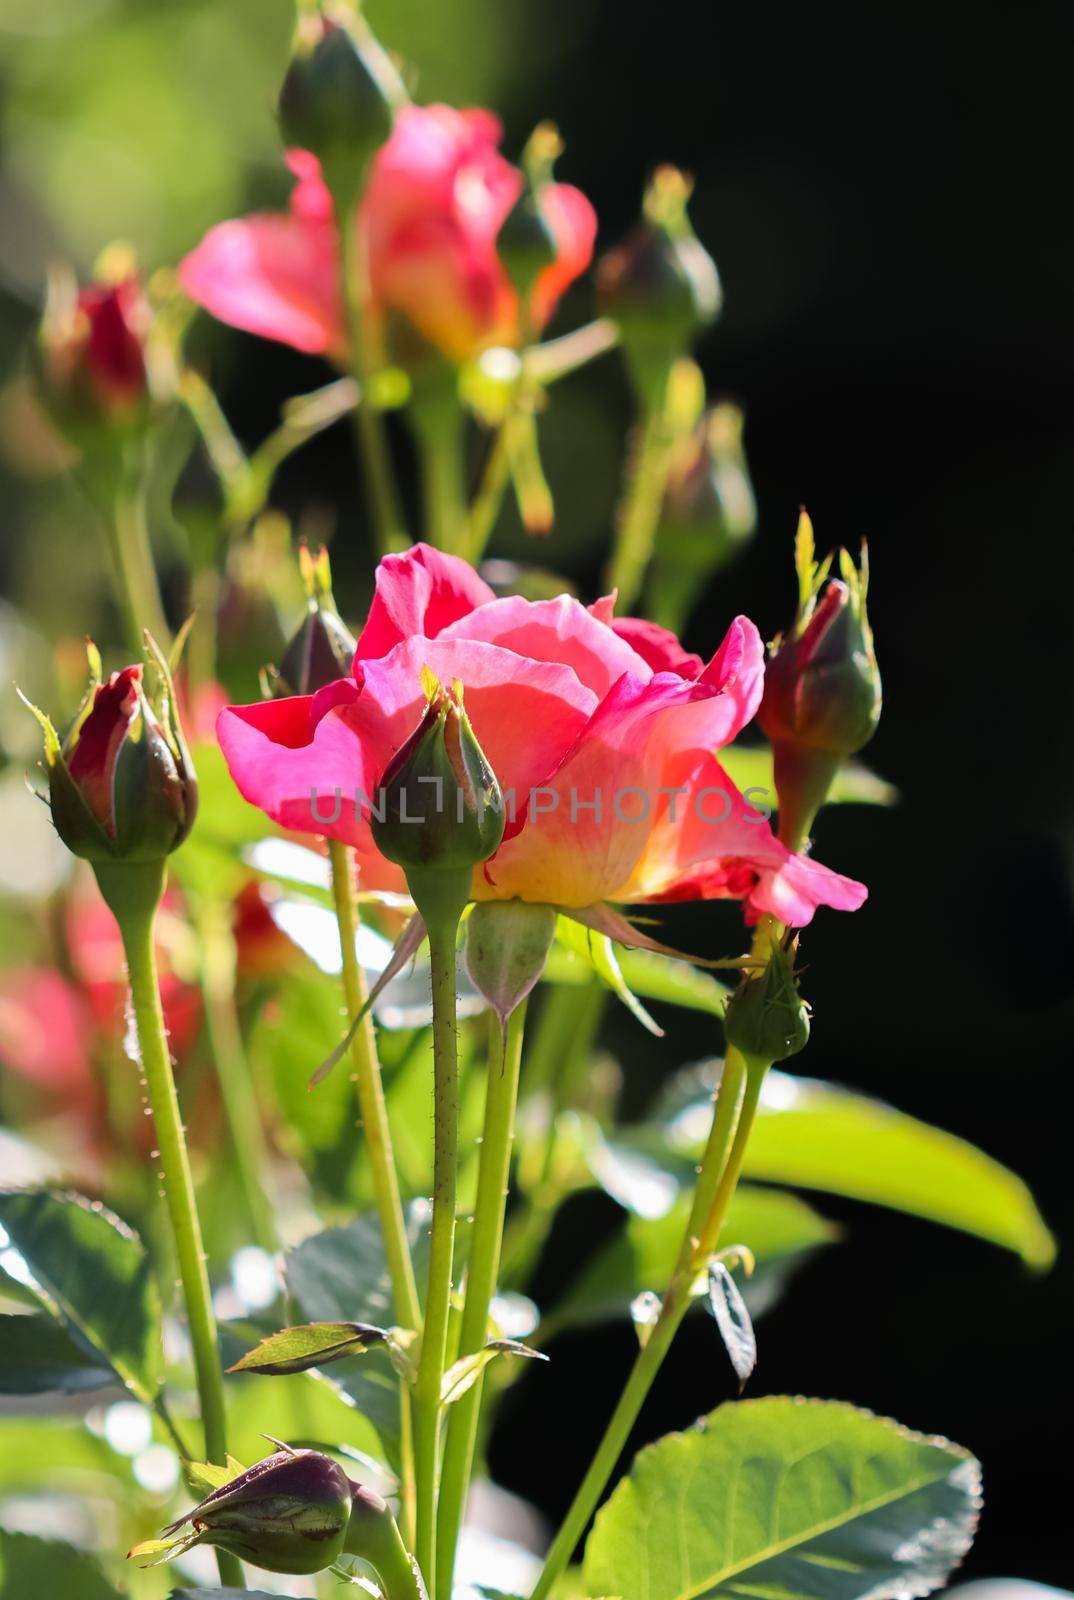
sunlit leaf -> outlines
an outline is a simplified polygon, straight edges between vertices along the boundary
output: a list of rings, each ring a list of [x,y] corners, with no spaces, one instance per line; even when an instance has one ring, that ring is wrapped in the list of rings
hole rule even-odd
[[[589,968],[622,1002],[648,1031],[662,1037],[663,1031],[655,1022],[633,992],[623,974],[617,951],[609,938],[561,915],[556,924],[556,942]]]
[[[384,1329],[356,1322],[319,1322],[285,1328],[264,1338],[229,1368],[230,1372],[250,1372],[266,1375],[293,1374],[363,1353],[375,1345],[384,1343],[388,1336]]]
[[[541,1360],[549,1359],[544,1353],[511,1338],[491,1341],[480,1350],[461,1358],[452,1364],[444,1374],[441,1389],[441,1405],[446,1407],[461,1398],[474,1384],[489,1364],[499,1356],[506,1355]]]
[[[743,793],[751,789],[755,792],[747,797],[758,810],[765,806],[775,809],[777,805],[773,774],[772,750],[769,746],[732,745],[720,750],[719,760],[729,776]],[[828,797],[830,803],[859,803],[889,806],[898,802],[899,794],[895,787],[858,762],[850,761],[844,765],[835,778]]]
[[[672,1275],[689,1214],[690,1198],[683,1194],[668,1214],[652,1221],[631,1214],[624,1227],[590,1257],[564,1299],[542,1318],[543,1335],[564,1327],[628,1317],[635,1297],[647,1291],[663,1291]],[[723,1230],[725,1238],[746,1244],[756,1259],[756,1270],[744,1293],[754,1317],[763,1314],[776,1299],[789,1274],[815,1250],[838,1238],[838,1230],[796,1197],[744,1184],[736,1194]]]
[[[714,1259],[708,1267],[708,1302],[741,1388],[745,1385],[756,1364],[757,1358],[757,1343],[749,1312],[742,1295],[731,1273],[722,1260]]]
[[[943,1583],[971,1545],[980,1506],[980,1470],[972,1455],[945,1441],[928,1438],[845,1404],[778,1398],[722,1405],[691,1432],[669,1435],[641,1453],[596,1520],[586,1548],[584,1570],[589,1595],[615,1594],[622,1600],[742,1600],[742,1596],[779,1596],[781,1600],[887,1600],[926,1595]]]
[[[1023,1180],[966,1141],[871,1098],[831,1084],[773,1070],[766,1080],[760,1111],[747,1149],[745,1171],[749,1176],[873,1202],[960,1229],[1017,1252],[1031,1267],[1046,1269],[1054,1259],[1055,1243]],[[712,1070],[695,1074],[670,1091],[663,1104],[664,1134],[683,1153],[699,1152],[711,1117]]]
[[[69,1328],[86,1349],[105,1359],[134,1395],[151,1404],[160,1386],[162,1360],[160,1300],[147,1255],[137,1235],[102,1205],[78,1197],[19,1191],[0,1193],[0,1226],[30,1275],[40,1306]]]

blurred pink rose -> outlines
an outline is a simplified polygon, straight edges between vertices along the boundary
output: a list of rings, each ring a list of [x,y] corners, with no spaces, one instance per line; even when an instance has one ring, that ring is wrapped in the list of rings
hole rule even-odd
[[[865,899],[865,887],[785,848],[724,772],[715,755],[755,714],[764,684],[763,646],[753,622],[739,616],[707,666],[684,652],[671,634],[653,624],[613,621],[608,600],[588,610],[568,596],[534,603],[519,597],[498,598],[465,562],[422,546],[380,562],[370,615],[358,643],[352,674],[314,694],[226,709],[217,729],[232,775],[244,796],[284,827],[342,838],[355,846],[366,883],[400,888],[399,872],[376,851],[367,818],[385,767],[418,723],[426,704],[421,670],[428,667],[441,683],[460,682],[475,733],[510,801],[503,845],[472,879],[474,898],[510,898],[580,909],[609,901],[627,903],[694,898],[740,898],[751,915],[767,911],[794,927],[808,923],[819,904],[854,910]]]
[[[522,175],[499,153],[500,122],[487,110],[408,106],[399,113],[392,136],[376,157],[358,216],[368,254],[373,312],[381,322],[393,312],[405,316],[421,336],[454,361],[470,360],[491,345],[518,342],[520,305],[496,251],[496,236],[522,188]],[[314,155],[292,150],[286,160],[297,181],[287,214],[261,214],[216,225],[180,266],[185,291],[220,319],[248,331],[342,362],[346,353],[346,333],[339,284],[339,243],[330,197]],[[540,203],[558,246],[557,259],[540,273],[529,306],[537,327],[547,320],[564,290],[590,263],[596,230],[596,217],[587,199],[572,186],[548,183],[540,190]]]

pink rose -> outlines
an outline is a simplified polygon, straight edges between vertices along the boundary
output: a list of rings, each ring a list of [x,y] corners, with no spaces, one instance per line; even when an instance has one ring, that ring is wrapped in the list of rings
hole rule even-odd
[[[795,927],[808,923],[819,903],[855,910],[866,896],[864,887],[786,849],[727,777],[713,753],[736,736],[755,713],[763,688],[763,648],[752,621],[738,617],[707,667],[655,624],[613,620],[608,600],[588,610],[569,596],[541,602],[497,597],[465,562],[420,545],[404,555],[386,557],[377,570],[376,593],[356,653],[352,674],[312,695],[225,709],[217,725],[221,745],[240,792],[285,828],[338,837],[355,846],[367,885],[400,888],[400,875],[374,848],[368,821],[383,771],[424,712],[423,666],[442,683],[461,682],[474,731],[508,798],[504,844],[473,876],[474,898],[515,898],[580,910],[607,901],[627,903],[694,898],[736,898]]]
[[[497,150],[502,127],[489,111],[412,105],[399,112],[393,133],[375,159],[358,217],[369,259],[373,312],[382,320],[392,313],[403,314],[422,336],[454,361],[468,361],[490,345],[518,342],[519,301],[497,254],[496,235],[522,188],[522,175]],[[330,197],[314,155],[293,150],[286,159],[297,180],[288,214],[262,214],[221,223],[184,259],[179,273],[187,293],[224,322],[342,363],[346,353],[346,333],[339,284],[339,240]],[[591,205],[576,188],[550,183],[541,188],[540,202],[558,245],[557,260],[542,271],[533,290],[531,310],[538,327],[550,316],[563,290],[589,265],[597,226]]]

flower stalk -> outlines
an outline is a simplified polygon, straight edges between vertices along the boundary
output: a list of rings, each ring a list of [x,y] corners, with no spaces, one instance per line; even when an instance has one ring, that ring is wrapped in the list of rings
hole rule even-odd
[[[452,873],[427,873],[432,893],[421,895],[414,880],[423,876],[412,870],[409,881],[429,932],[433,1025],[434,1075],[434,1157],[431,1236],[425,1314],[417,1375],[414,1384],[414,1442],[416,1489],[416,1556],[432,1595],[436,1594],[436,1525],[441,1401],[451,1300],[457,1197],[458,1153],[458,1035],[456,981],[456,945],[459,922],[469,893],[469,874],[462,881]]]
[[[489,1313],[499,1274],[525,1020],[525,1001],[511,1013],[505,1031],[493,1012],[491,1016],[488,1079],[477,1188],[458,1351],[460,1359],[481,1349],[488,1338]],[[436,1567],[441,1593],[451,1595],[456,1549],[476,1449],[484,1379],[480,1378],[453,1406],[448,1424],[439,1489]]]
[[[225,1405],[215,1319],[191,1171],[167,1041],[154,946],[154,921],[165,886],[165,862],[94,864],[99,886],[119,925],[126,958],[141,1067],[152,1112],[193,1355],[207,1459],[222,1466],[227,1460]],[[241,1565],[235,1556],[219,1550],[218,1562],[222,1584],[244,1588]]]

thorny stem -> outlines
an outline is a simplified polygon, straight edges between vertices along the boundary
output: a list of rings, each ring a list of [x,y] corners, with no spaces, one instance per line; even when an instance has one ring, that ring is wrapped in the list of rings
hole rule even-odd
[[[483,1348],[489,1333],[489,1313],[499,1273],[526,1008],[524,1002],[511,1013],[505,1034],[495,1013],[491,1013],[490,1046],[484,1122],[458,1354],[462,1358]],[[451,1408],[439,1486],[436,1570],[441,1593],[451,1596],[457,1540],[475,1455],[484,1381],[480,1378]]]
[[[363,1129],[392,1289],[395,1316],[403,1327],[417,1331],[421,1325],[421,1313],[393,1153],[372,1016],[367,1012],[350,1042]],[[358,918],[348,847],[339,840],[328,841],[333,896],[341,944],[343,982],[349,1017],[353,1021],[367,1003],[367,988],[356,950]],[[402,1436],[405,1443],[410,1437],[410,1402],[405,1387],[401,1386]],[[412,1462],[403,1459],[404,1502],[412,1500]]]
[[[95,866],[101,891],[119,923],[126,959],[140,1058],[164,1175],[164,1191],[174,1241],[194,1360],[207,1460],[226,1466],[226,1425],[223,1386],[211,1292],[186,1143],[169,1053],[154,947],[154,920],[166,880],[164,861],[154,863],[102,865]],[[218,1562],[222,1584],[244,1588],[242,1568],[238,1558],[219,1550]]]
[[[458,1036],[456,982],[456,945],[458,926],[468,887],[457,905],[451,905],[449,894],[439,903],[419,904],[429,931],[434,1046],[434,1147],[433,1204],[425,1316],[417,1376],[414,1385],[414,1443],[416,1490],[416,1555],[431,1596],[437,1595],[435,1564],[438,1461],[441,1400],[451,1299],[457,1196],[458,1139]]]

